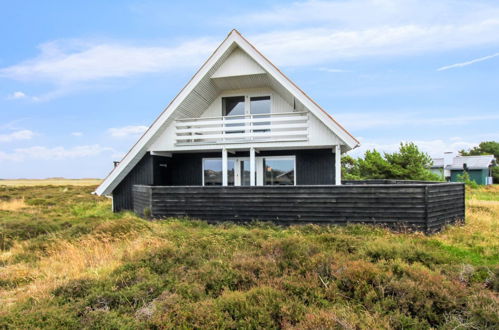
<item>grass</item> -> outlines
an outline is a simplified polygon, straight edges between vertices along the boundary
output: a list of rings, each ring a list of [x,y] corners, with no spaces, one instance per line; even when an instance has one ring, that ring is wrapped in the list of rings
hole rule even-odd
[[[16,211],[29,207],[25,202],[24,198],[19,198],[17,199],[8,200],[4,201],[0,201],[0,211]]]
[[[201,221],[178,219],[151,222],[143,220],[130,213],[113,214],[110,210],[110,200],[89,194],[95,186],[0,186],[0,229],[0,328],[276,328],[299,329],[335,328],[429,328],[458,329],[497,328],[499,311],[499,186],[474,189],[467,192],[467,217],[465,225],[450,227],[432,237],[416,233],[396,233],[380,228],[365,226],[342,227],[313,225],[280,227],[265,223],[209,225]]]
[[[68,185],[81,186],[92,186],[99,185],[102,180],[100,179],[75,179],[55,178],[50,179],[0,179],[0,185],[9,186],[42,186],[49,185],[64,186]]]

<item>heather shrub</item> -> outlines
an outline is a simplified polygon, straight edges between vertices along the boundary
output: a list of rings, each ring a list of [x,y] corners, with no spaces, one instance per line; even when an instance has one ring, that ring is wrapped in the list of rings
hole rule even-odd
[[[34,187],[8,188],[0,187],[0,199],[44,200],[33,202],[30,207],[0,213],[0,290],[0,328],[101,328],[105,329],[224,328],[270,328],[303,329],[331,328],[358,329],[497,328],[499,313],[497,251],[497,208],[493,187],[476,193],[468,203],[467,220],[463,226],[452,226],[430,237],[415,233],[395,233],[383,228],[361,225],[335,226],[301,225],[286,227],[260,222],[243,225],[228,223],[218,225],[187,219],[143,220],[128,212],[112,214],[109,201],[89,194],[91,187]]]

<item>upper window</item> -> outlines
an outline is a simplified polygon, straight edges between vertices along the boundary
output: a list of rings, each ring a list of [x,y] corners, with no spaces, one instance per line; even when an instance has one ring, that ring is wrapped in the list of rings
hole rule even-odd
[[[271,112],[271,103],[270,96],[259,96],[257,97],[251,97],[250,100],[250,110],[251,114],[270,114]]]
[[[222,115],[225,116],[229,116],[244,115],[245,113],[245,97],[243,96],[237,96],[233,97],[223,97],[222,100]]]
[[[259,96],[257,97],[250,97],[250,111],[252,115],[259,115],[255,118],[269,118],[270,116],[265,115],[270,115],[271,111],[271,103],[270,96]],[[253,126],[263,126],[270,125],[270,122],[256,122]],[[259,130],[255,130],[253,131],[259,133],[266,132],[270,132],[270,129],[261,129]]]
[[[265,115],[271,113],[271,96],[253,96],[248,98],[249,102],[249,106],[247,107],[245,106],[246,98],[245,96],[233,96],[229,97],[222,97],[222,116],[235,116],[248,114],[257,115]],[[250,113],[246,113],[247,110]]]

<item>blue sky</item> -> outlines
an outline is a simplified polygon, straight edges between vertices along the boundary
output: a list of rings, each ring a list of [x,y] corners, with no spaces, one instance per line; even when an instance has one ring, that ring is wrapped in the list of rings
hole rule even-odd
[[[173,3],[162,1],[122,1],[0,1],[0,178],[103,177],[112,169],[112,161],[120,158],[177,93],[232,28],[236,28],[362,142],[362,147],[351,153],[357,156],[367,149],[394,151],[401,141],[414,141],[424,150],[434,156],[472,146],[484,140],[499,140],[499,1],[429,0],[372,0],[328,1],[259,1],[243,2],[209,1]]]

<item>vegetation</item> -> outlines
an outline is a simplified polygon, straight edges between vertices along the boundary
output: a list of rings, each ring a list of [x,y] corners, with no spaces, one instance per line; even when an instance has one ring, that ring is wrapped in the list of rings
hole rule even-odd
[[[107,328],[277,328],[300,329],[333,328],[428,328],[457,329],[496,328],[499,323],[499,186],[468,189],[466,225],[451,227],[432,237],[417,233],[395,233],[379,227],[359,226],[338,227],[309,225],[284,228],[264,223],[209,225],[204,222],[182,219],[147,221],[128,213],[112,214],[109,200],[89,194],[95,187],[58,186],[32,187],[0,187],[0,328]]]
[[[473,188],[477,188],[480,186],[475,181],[471,179],[468,172],[464,171],[462,172],[464,173],[457,175],[457,178],[460,183],[461,182],[465,183],[466,186]]]
[[[51,185],[55,185],[59,186],[64,185],[64,186],[69,185],[84,186],[95,185],[99,185],[102,180],[100,179],[77,179],[55,178],[48,179],[0,179],[0,185],[11,186],[28,186]]]
[[[460,154],[464,156],[485,155],[494,155],[496,163],[499,164],[499,142],[491,141],[482,142],[477,146],[469,150],[460,150]],[[492,174],[494,183],[499,183],[499,166],[494,166],[492,170]]]
[[[365,152],[364,158],[355,159],[350,156],[346,156],[342,158],[342,167],[343,179],[348,180],[383,179],[413,180],[432,181],[442,181],[441,177],[428,171],[432,164],[432,160],[430,156],[419,150],[417,146],[413,143],[401,143],[400,147],[398,152],[382,154],[375,150]]]

